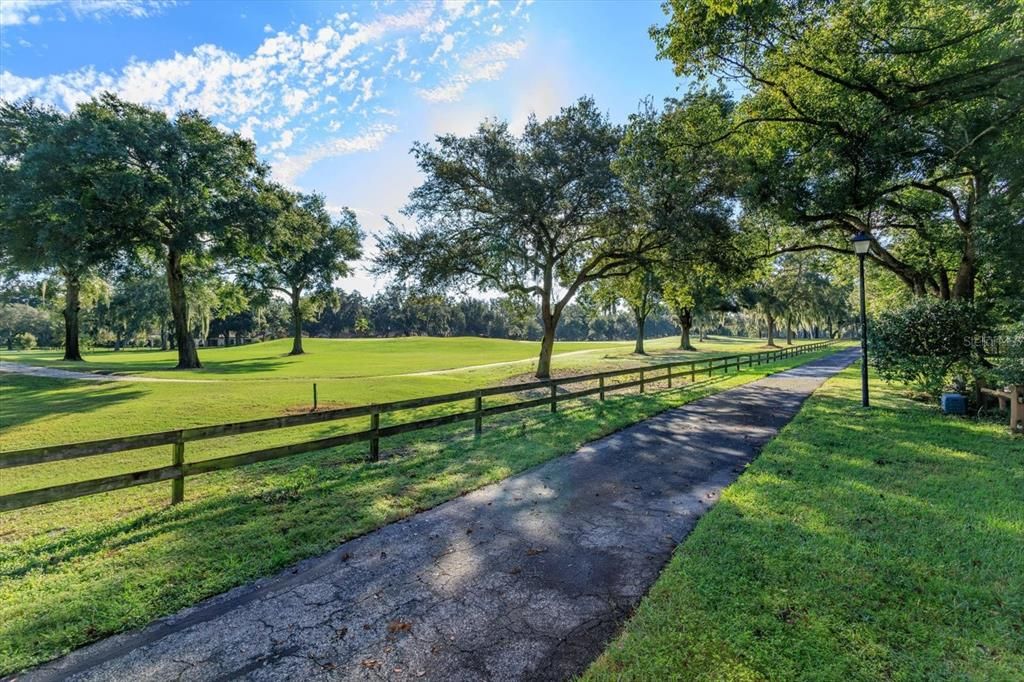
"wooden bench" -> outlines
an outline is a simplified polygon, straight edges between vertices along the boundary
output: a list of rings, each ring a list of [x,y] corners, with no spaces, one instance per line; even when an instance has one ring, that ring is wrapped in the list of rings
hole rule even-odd
[[[1012,433],[1024,434],[1024,385],[1013,385],[1001,390],[982,387],[981,392],[997,398],[1000,409],[1005,409],[1008,405],[1010,414],[1010,429]]]

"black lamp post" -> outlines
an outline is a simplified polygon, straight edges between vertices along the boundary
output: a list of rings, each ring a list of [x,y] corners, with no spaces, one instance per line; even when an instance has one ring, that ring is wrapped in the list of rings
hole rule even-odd
[[[871,248],[871,236],[863,231],[859,231],[852,239],[854,250],[859,259],[860,279],[860,310],[861,332],[861,357],[862,407],[869,407],[868,375],[867,327],[865,295],[865,259]]]

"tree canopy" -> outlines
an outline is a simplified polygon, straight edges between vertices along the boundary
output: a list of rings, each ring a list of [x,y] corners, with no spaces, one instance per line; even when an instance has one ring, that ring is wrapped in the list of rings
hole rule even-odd
[[[267,169],[257,160],[254,144],[236,133],[225,133],[196,111],[183,111],[170,120],[161,112],[127,102],[108,94],[85,106],[84,111],[111,131],[118,143],[107,162],[131,175],[133,192],[125,198],[123,216],[132,241],[151,250],[164,260],[180,369],[201,366],[189,325],[189,310],[185,282],[185,260],[201,260],[220,251],[234,253],[260,241],[256,234],[266,223],[258,213],[257,188]]]
[[[486,121],[471,136],[440,135],[433,144],[417,143],[412,151],[426,180],[412,192],[405,214],[420,221],[418,230],[410,234],[394,227],[379,239],[378,269],[403,279],[412,276],[426,286],[440,289],[471,286],[539,300],[544,334],[536,375],[544,379],[550,375],[550,359],[558,321],[571,298],[586,284],[634,270],[641,255],[658,246],[661,235],[627,219],[628,208],[622,183],[611,167],[623,135],[619,127],[612,124],[591,99],[584,98],[544,122],[531,116],[522,134],[516,137],[505,122]]]
[[[1011,248],[1024,263],[1024,246],[1008,237],[1022,207],[1021,145],[1024,138],[1024,10],[1014,0],[891,0],[730,3],[713,0],[672,0],[665,5],[671,14],[668,24],[651,30],[662,56],[673,60],[678,72],[701,80],[719,78],[741,85],[748,93],[738,105],[728,135],[745,166],[742,194],[747,207],[770,210],[798,231],[780,235],[767,253],[811,249],[846,251],[850,234],[863,230],[873,237],[872,259],[917,293],[973,300],[980,274],[992,272],[989,265]]]
[[[332,219],[322,195],[294,193],[279,186],[271,186],[264,191],[263,201],[269,216],[269,226],[255,255],[247,264],[249,269],[245,277],[265,289],[283,294],[288,299],[292,316],[293,344],[291,355],[302,354],[302,324],[306,312],[303,308],[326,302],[334,295],[334,280],[350,274],[349,261],[360,258],[362,235],[354,212],[347,208],[341,209],[338,219]],[[314,298],[303,298],[303,294],[313,294]]]

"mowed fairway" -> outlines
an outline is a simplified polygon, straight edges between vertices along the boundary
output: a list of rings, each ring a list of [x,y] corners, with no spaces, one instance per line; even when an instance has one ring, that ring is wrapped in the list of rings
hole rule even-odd
[[[539,343],[493,339],[412,337],[393,339],[306,339],[307,354],[289,357],[289,339],[245,346],[201,349],[202,370],[176,371],[174,352],[139,350],[86,353],[87,363],[64,363],[57,352],[0,352],[0,359],[73,371],[138,376],[162,381],[73,381],[0,374],[0,451],[268,417],[312,408],[312,384],[317,382],[320,407],[333,407],[382,402],[438,394],[497,384],[533,371]],[[579,372],[741,352],[763,347],[763,340],[714,337],[699,345],[699,352],[675,352],[679,340],[673,337],[649,341],[650,356],[632,355],[633,342],[569,342],[556,344],[553,368],[556,373]],[[10,490],[11,479],[0,482],[0,491]]]
[[[341,379],[446,370],[479,365],[535,359],[540,348],[537,342],[469,337],[438,338],[434,337],[400,337],[381,339],[303,339],[306,355],[290,357],[291,340],[287,339],[227,348],[200,348],[203,369],[180,372],[173,369],[178,358],[174,351],[135,349],[118,352],[103,350],[86,354],[87,364],[61,361],[61,352],[39,351],[3,354],[4,359],[70,370],[139,375],[149,377],[217,381],[271,379]],[[619,351],[632,349],[632,342],[613,341],[609,342],[558,342],[555,348],[555,354],[605,350]]]
[[[466,424],[397,436],[382,442],[383,462],[365,462],[366,443],[316,452],[187,479],[184,504],[168,507],[169,484],[161,483],[0,514],[0,675],[34,664],[111,633],[136,626],[330,548],[344,540],[522,470],[671,406],[820,356],[812,353],[764,367],[749,368],[686,391],[614,395],[603,404],[593,400],[564,403],[554,415],[544,407],[487,419],[480,440]],[[319,383],[321,405],[363,404],[486,386],[531,375],[537,345],[483,339],[413,339],[374,341],[310,340],[306,357],[287,358],[288,342],[203,351],[204,369],[182,373],[165,369],[174,359],[167,353],[136,351],[95,353],[83,369],[195,380],[190,382],[74,381],[0,374],[0,445],[4,450],[256,418],[310,409],[312,381]],[[737,353],[763,347],[763,340],[716,338],[700,345],[701,353],[673,352],[677,338],[651,341],[652,356],[632,356],[632,343],[564,344],[556,348],[555,373],[640,365],[673,359]],[[168,447],[0,471],[0,494],[170,464]],[[185,457],[191,461],[367,428],[362,419],[189,443]],[[62,366],[52,354],[29,353],[3,359]],[[409,420],[413,412],[381,420]],[[414,414],[437,414],[445,406]]]

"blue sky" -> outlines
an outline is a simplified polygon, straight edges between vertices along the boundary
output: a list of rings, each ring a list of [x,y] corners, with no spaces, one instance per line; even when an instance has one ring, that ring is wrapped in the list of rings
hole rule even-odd
[[[667,62],[657,61],[647,27],[665,20],[658,2],[451,1],[403,2],[274,2],[115,0],[57,2],[49,0],[1,0],[0,5],[0,89],[5,100],[32,96],[65,109],[104,90],[171,112],[195,107],[221,125],[251,137],[279,180],[295,188],[323,193],[331,206],[355,208],[372,252],[372,235],[384,227],[384,215],[404,221],[398,213],[419,177],[408,151],[412,143],[445,132],[470,133],[484,117],[500,117],[519,129],[531,112],[544,118],[583,95],[591,95],[615,120],[624,120],[644,96],[660,99],[677,94],[680,83]],[[361,270],[340,285],[368,293],[380,286]]]

